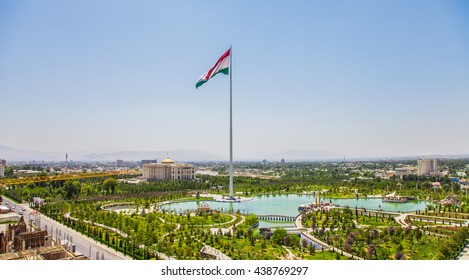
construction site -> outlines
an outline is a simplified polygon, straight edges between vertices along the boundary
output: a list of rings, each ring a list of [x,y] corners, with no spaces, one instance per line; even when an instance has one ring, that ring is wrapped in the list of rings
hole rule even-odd
[[[63,245],[59,244],[48,233],[47,229],[41,230],[34,227],[26,223],[22,215],[17,223],[2,224],[0,228],[0,260],[86,260],[89,258],[80,254],[75,254],[75,245],[72,243],[67,243]]]

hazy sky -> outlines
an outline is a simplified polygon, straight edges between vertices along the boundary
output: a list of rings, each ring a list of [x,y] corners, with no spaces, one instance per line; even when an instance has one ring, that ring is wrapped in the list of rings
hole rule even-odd
[[[469,1],[459,1],[197,1],[5,1],[0,2],[0,144],[21,149],[48,151],[81,151],[190,149],[207,151],[228,157],[229,133],[229,76],[219,75],[196,90],[195,82],[233,44],[234,145],[235,158],[290,149],[331,151],[349,156],[388,156],[469,153]]]

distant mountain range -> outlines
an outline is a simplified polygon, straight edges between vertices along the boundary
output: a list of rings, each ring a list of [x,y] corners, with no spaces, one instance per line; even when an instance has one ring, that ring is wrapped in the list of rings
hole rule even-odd
[[[343,158],[343,155],[327,151],[317,150],[283,150],[285,151],[271,153],[267,153],[266,158],[268,160],[270,159],[274,161],[279,161],[283,158],[287,161],[294,161],[317,160],[337,160]]]
[[[5,159],[8,161],[42,161],[65,161],[65,154],[68,153],[68,159],[74,161],[114,161],[118,160],[133,161],[138,161],[146,159],[156,159],[161,160],[168,156],[178,161],[222,161],[227,160],[220,156],[202,151],[186,150],[151,151],[127,151],[105,152],[94,153],[79,151],[81,152],[45,152],[31,151],[12,148],[0,145],[0,159]]]
[[[0,145],[0,159],[5,159],[9,162],[22,161],[65,161],[65,154],[68,153],[70,161],[93,161],[110,162],[118,160],[131,161],[138,161],[146,159],[157,159],[160,161],[168,156],[179,162],[205,162],[209,161],[222,162],[228,161],[228,156],[222,156],[203,151],[177,149],[179,150],[157,151],[126,151],[96,152],[94,153],[81,151],[61,152],[32,151],[13,148]],[[333,152],[318,150],[286,150],[278,152],[249,154],[249,156],[235,156],[235,161],[262,161],[264,158],[268,161],[279,161],[283,158],[286,162],[301,161],[332,161],[343,160],[343,155]],[[347,157],[346,160],[380,160],[403,159],[434,158],[469,158],[469,155],[437,155],[415,156],[383,157]]]
[[[228,157],[226,157],[202,151],[177,149],[179,150],[157,151],[124,151],[102,152],[90,153],[90,152],[44,152],[24,150],[8,147],[0,145],[0,158],[4,158],[8,161],[29,161],[33,160],[40,161],[64,161],[66,153],[69,155],[69,160],[78,161],[113,161],[120,159],[127,161],[139,161],[143,159],[156,159],[161,160],[168,156],[178,161],[228,161]],[[316,150],[286,150],[286,151],[270,153],[259,153],[255,155],[237,157],[235,154],[235,160],[250,161],[262,161],[264,158],[270,161],[279,161],[283,158],[288,161],[302,160],[325,160],[340,159],[341,155],[331,152]]]
[[[0,145],[0,158],[9,161],[22,161],[39,160],[54,161],[65,160],[65,153],[51,152],[44,152],[24,150],[12,148]]]
[[[170,150],[166,151],[124,151],[104,153],[91,153],[83,155],[83,160],[88,161],[114,161],[120,159],[127,161],[138,161],[146,159],[158,159],[158,162],[167,157],[170,157],[177,161],[220,161],[227,160],[223,158],[223,157],[202,151],[186,150]]]

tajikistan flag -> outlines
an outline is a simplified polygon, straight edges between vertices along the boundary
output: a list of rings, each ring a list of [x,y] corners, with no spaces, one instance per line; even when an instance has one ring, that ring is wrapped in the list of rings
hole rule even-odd
[[[230,49],[224,53],[219,59],[215,65],[206,73],[200,77],[200,78],[196,84],[196,89],[202,85],[206,82],[211,78],[217,74],[220,73],[227,75],[229,74],[230,62],[230,57],[231,49]]]

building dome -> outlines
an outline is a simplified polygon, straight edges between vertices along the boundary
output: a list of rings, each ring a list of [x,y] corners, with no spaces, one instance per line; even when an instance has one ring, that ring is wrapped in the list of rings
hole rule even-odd
[[[175,162],[175,161],[168,157],[161,161],[162,164],[174,164]]]

